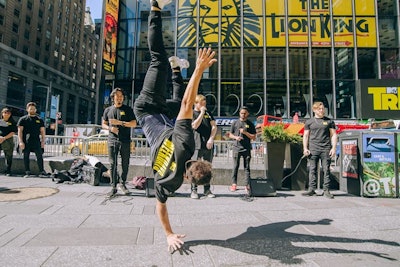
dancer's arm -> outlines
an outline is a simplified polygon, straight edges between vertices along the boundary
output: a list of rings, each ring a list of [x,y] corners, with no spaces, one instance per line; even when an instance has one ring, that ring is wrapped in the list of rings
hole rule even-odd
[[[176,120],[190,119],[194,118],[193,117],[193,107],[198,90],[199,84],[202,77],[203,73],[206,69],[210,67],[217,61],[214,57],[215,57],[215,52],[211,48],[205,49],[199,49],[199,54],[196,63],[196,67],[190,79],[183,97],[179,113]]]

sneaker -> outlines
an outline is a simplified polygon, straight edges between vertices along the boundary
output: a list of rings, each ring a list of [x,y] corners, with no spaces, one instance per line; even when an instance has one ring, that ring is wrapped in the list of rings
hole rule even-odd
[[[127,186],[123,183],[120,183],[122,184],[119,184],[119,189],[126,195],[127,195],[131,192],[125,187]]]
[[[28,171],[26,171],[24,177],[24,178],[28,178],[31,177],[31,173]]]
[[[312,196],[316,194],[314,190],[308,190],[310,191],[304,192],[301,194],[304,196]]]
[[[250,193],[250,187],[248,184],[245,188],[245,192],[248,196]]]
[[[189,68],[190,66],[190,64],[188,60],[184,59],[179,59],[179,65],[181,69]]]
[[[181,69],[188,68],[189,68],[190,64],[188,60],[184,59],[180,59],[179,57],[175,56],[171,56],[169,59],[170,64],[171,68],[172,69],[176,69],[174,68],[180,67]]]
[[[232,184],[230,188],[228,189],[232,192],[235,192],[237,189],[237,185],[236,184]]]
[[[11,176],[11,171],[6,171],[5,174],[5,176],[9,176],[7,177]]]
[[[172,0],[150,0],[151,7],[152,6],[153,6],[157,7],[161,9],[164,9],[162,8],[172,2]]]
[[[172,69],[176,68],[180,66],[179,64],[179,60],[181,60],[176,56],[173,56],[169,57],[169,59],[170,65]]]
[[[107,192],[107,197],[109,197],[110,198],[115,196],[117,192],[117,190],[114,186],[108,194]]]
[[[333,199],[334,197],[335,196],[331,194],[329,190],[324,190],[324,193],[323,193],[325,197],[330,198],[328,199]]]
[[[194,189],[191,193],[190,197],[193,199],[199,199],[199,197],[197,191],[194,191]]]
[[[205,196],[209,198],[215,198],[216,197],[215,194],[214,194],[209,190],[203,194],[205,195]]]
[[[42,171],[39,175],[40,178],[49,178],[50,176],[46,171]]]

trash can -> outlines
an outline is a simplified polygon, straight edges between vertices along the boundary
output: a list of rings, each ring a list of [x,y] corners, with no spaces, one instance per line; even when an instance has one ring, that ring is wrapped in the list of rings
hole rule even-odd
[[[350,194],[361,196],[361,177],[360,172],[361,168],[360,155],[360,147],[362,132],[360,131],[344,131],[339,134],[340,158],[339,156],[340,174],[339,189]]]
[[[376,132],[363,132],[362,137],[362,144],[363,148],[362,153],[362,164],[363,168],[362,179],[362,195],[368,197],[398,197],[398,151],[396,151],[396,142],[398,142],[396,133],[392,132],[384,132],[378,131]]]
[[[341,153],[340,158],[340,189],[351,194],[367,197],[399,197],[399,152],[397,148],[400,143],[399,135],[395,132],[385,131],[344,131],[339,136]]]

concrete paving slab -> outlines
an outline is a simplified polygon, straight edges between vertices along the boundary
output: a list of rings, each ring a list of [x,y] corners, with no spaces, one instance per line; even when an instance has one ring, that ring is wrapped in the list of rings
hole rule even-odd
[[[134,227],[128,228],[123,228],[120,227],[116,228],[111,228],[107,229],[99,228],[64,228],[60,229],[52,228],[51,229],[47,228],[42,231],[25,245],[28,246],[99,246],[122,245],[129,245],[136,244],[139,229]]]

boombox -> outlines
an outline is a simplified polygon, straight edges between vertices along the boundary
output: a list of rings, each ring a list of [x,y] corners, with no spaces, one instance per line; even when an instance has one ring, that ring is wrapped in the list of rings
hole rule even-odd
[[[265,197],[276,196],[276,190],[274,186],[273,180],[257,177],[259,178],[251,178],[249,183],[250,187],[250,195],[256,197]]]

